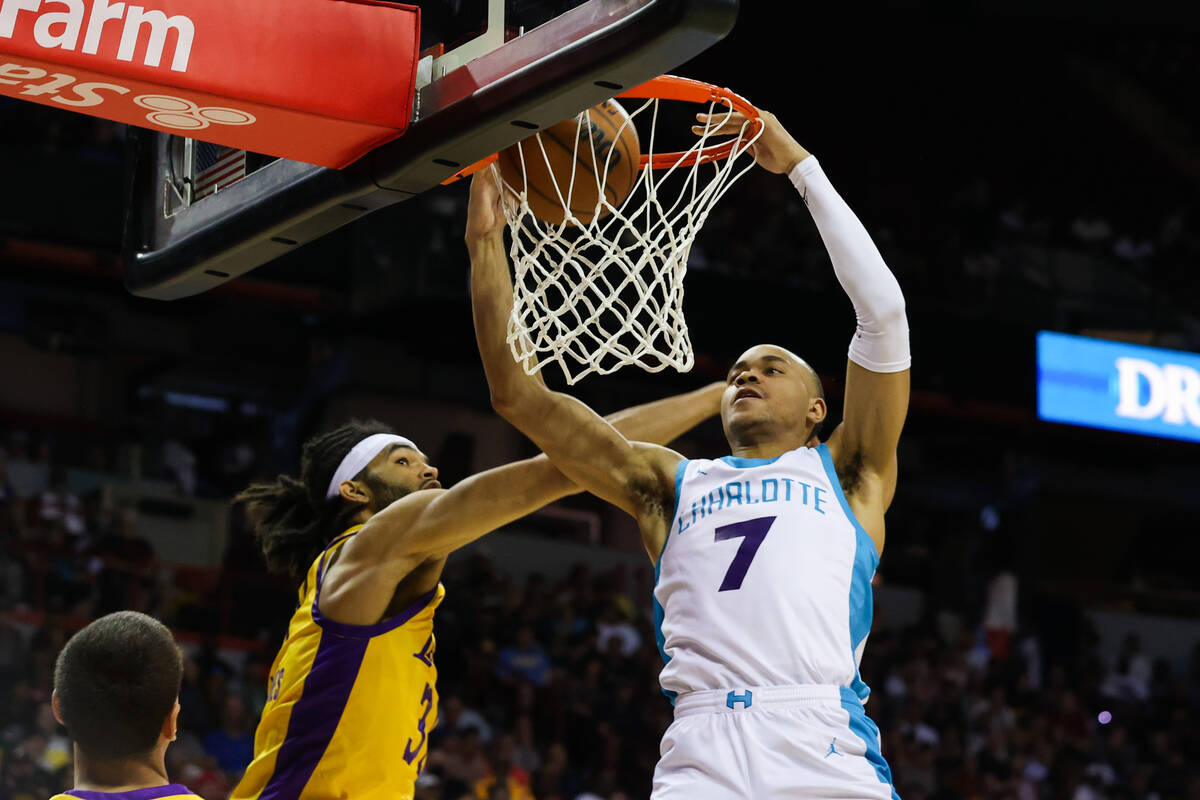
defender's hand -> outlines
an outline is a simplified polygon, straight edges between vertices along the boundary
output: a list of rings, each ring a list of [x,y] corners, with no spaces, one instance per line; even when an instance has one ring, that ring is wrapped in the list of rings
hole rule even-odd
[[[493,173],[493,168],[489,167],[478,172],[473,176],[470,188],[465,237],[468,241],[481,240],[501,236],[507,223],[501,191],[497,178]]]
[[[749,149],[758,164],[769,172],[786,175],[801,161],[810,155],[787,131],[772,113],[760,110],[760,118],[764,127],[762,134]],[[718,111],[712,114],[699,113],[695,117],[700,124],[693,126],[692,131],[698,135],[704,132],[706,122],[717,126],[711,133],[736,136],[747,122],[747,117],[737,111],[727,112]]]

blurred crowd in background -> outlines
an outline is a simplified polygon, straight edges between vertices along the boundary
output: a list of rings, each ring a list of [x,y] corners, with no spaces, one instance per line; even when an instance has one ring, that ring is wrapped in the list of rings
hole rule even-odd
[[[1100,658],[1095,632],[1078,606],[1041,601],[1034,616],[1016,612],[1019,575],[1002,571],[992,578],[977,615],[929,604],[916,625],[873,633],[860,670],[873,690],[867,709],[883,731],[883,748],[903,799],[996,798],[1097,800],[1104,798],[1200,799],[1200,641],[1185,672],[1144,654],[1136,637],[1128,638],[1116,659]],[[534,572],[522,582],[500,570],[484,551],[452,559],[444,579],[448,594],[435,622],[441,710],[417,796],[423,800],[624,800],[647,797],[661,733],[671,721],[671,707],[656,683],[661,662],[651,621],[648,573],[617,569],[597,574],[581,563],[556,580]],[[0,720],[0,800],[41,800],[71,785],[72,746],[49,709],[54,657],[77,624],[120,607],[147,611],[174,626],[186,652],[179,739],[167,750],[170,776],[210,800],[225,799],[252,755],[254,728],[265,699],[267,672],[294,599],[292,586],[262,577],[253,591],[270,602],[241,601],[236,609],[242,629],[256,636],[224,639],[215,630],[188,631],[187,593],[178,586],[178,567],[161,561],[139,533],[136,509],[105,506],[102,491],[81,498],[64,489],[51,466],[39,491],[25,494],[26,465],[54,454],[49,445],[12,452],[26,437],[9,436],[10,464],[19,477],[0,481]],[[888,532],[899,544],[906,530],[893,525]]]

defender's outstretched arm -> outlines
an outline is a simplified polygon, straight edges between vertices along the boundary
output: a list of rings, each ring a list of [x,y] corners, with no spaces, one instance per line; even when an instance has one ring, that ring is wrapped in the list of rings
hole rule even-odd
[[[722,395],[725,389],[725,382],[718,381],[698,389],[629,408],[608,415],[603,418],[629,441],[666,445],[706,420],[719,414]]]
[[[542,454],[533,458],[497,467],[467,478],[448,489],[429,489],[412,493],[374,515],[344,549],[328,575],[321,602],[322,611],[332,618],[347,624],[372,624],[380,619],[391,602],[398,582],[423,564],[444,558],[452,551],[579,489]],[[713,384],[698,390],[626,409],[606,418],[621,433],[665,444],[718,411],[723,384]]]
[[[563,497],[582,490],[543,455],[493,468],[470,477],[445,490],[429,490],[413,494],[428,496],[406,506],[407,497],[371,518],[368,527],[391,527],[385,535],[392,551],[421,556],[446,554],[494,530]],[[613,427],[617,433],[642,436],[652,442],[666,444],[700,422],[719,413],[722,384],[714,384],[698,390],[622,410],[599,421]]]

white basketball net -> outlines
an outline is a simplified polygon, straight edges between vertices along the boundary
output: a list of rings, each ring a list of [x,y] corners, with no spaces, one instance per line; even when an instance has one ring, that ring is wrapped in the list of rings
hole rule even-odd
[[[654,373],[670,366],[683,373],[693,367],[693,353],[682,306],[684,292],[683,281],[692,244],[713,207],[738,178],[755,164],[747,152],[762,130],[748,134],[744,125],[727,159],[700,161],[690,166],[679,163],[706,146],[729,109],[712,101],[707,112],[716,115],[689,150],[668,169],[655,170],[649,163],[640,170],[631,193],[616,207],[609,203],[603,186],[614,147],[609,147],[603,165],[597,163],[591,136],[582,133],[589,112],[579,115],[579,134],[575,138],[577,158],[592,159],[598,198],[595,217],[586,225],[572,214],[569,193],[576,180],[556,188],[566,216],[561,224],[551,226],[532,215],[525,185],[508,187],[520,200],[505,210],[512,235],[510,255],[514,265],[514,303],[506,337],[514,355],[529,375],[557,362],[571,385],[592,372],[607,374],[632,363]],[[642,152],[654,155],[659,99],[644,100],[621,128],[648,112],[649,137],[642,135]],[[540,134],[522,142],[522,159],[547,158]]]

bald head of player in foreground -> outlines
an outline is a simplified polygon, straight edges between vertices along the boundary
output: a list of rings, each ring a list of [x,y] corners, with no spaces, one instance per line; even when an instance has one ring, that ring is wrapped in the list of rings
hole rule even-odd
[[[52,705],[55,716],[66,728],[74,744],[74,788],[52,800],[79,798],[120,800],[195,797],[185,786],[170,783],[165,765],[165,751],[176,737],[182,669],[182,657],[170,631],[158,621],[139,612],[119,611],[95,620],[70,638],[56,660]]]
[[[414,441],[377,422],[351,422],[310,439],[304,446],[300,475],[252,485],[235,499],[244,504],[269,568],[290,577],[297,586],[297,607],[270,671],[267,699],[255,736],[254,758],[232,795],[235,800],[306,800],[310,798],[353,797],[359,800],[411,798],[427,752],[427,738],[438,719],[433,617],[445,593],[439,579],[450,552],[579,489],[543,456],[493,468],[444,488],[429,457]],[[617,413],[610,420],[629,437],[667,442],[717,412],[721,386],[712,386]]]
[[[660,648],[667,663],[660,679],[667,695],[680,697],[655,776],[654,798],[830,796],[891,797],[890,773],[878,750],[878,735],[862,708],[869,691],[856,670],[870,626],[870,581],[884,544],[884,517],[897,485],[896,449],[908,406],[910,356],[903,294],[865,229],[831,185],[816,161],[770,113],[762,112],[763,133],[750,150],[761,168],[790,177],[815,220],[837,277],[859,317],[846,371],[843,419],[823,445],[813,439],[828,413],[819,380],[807,362],[783,347],[766,344],[750,347],[731,365],[720,410],[732,455],[716,461],[688,461],[669,448],[630,442],[576,399],[550,391],[514,363],[505,340],[513,296],[503,238],[505,219],[496,180],[485,172],[475,176],[467,222],[476,334],[496,410],[534,441],[575,482],[636,518],[649,556],[657,564],[655,596]],[[748,728],[728,747],[704,743],[721,732],[701,729],[693,714],[767,708],[787,710],[809,701],[819,704],[795,731]],[[733,112],[710,120],[723,133],[736,134],[747,120]],[[778,763],[753,764],[766,753],[781,753]],[[804,748],[798,743],[806,736],[816,737]]]

